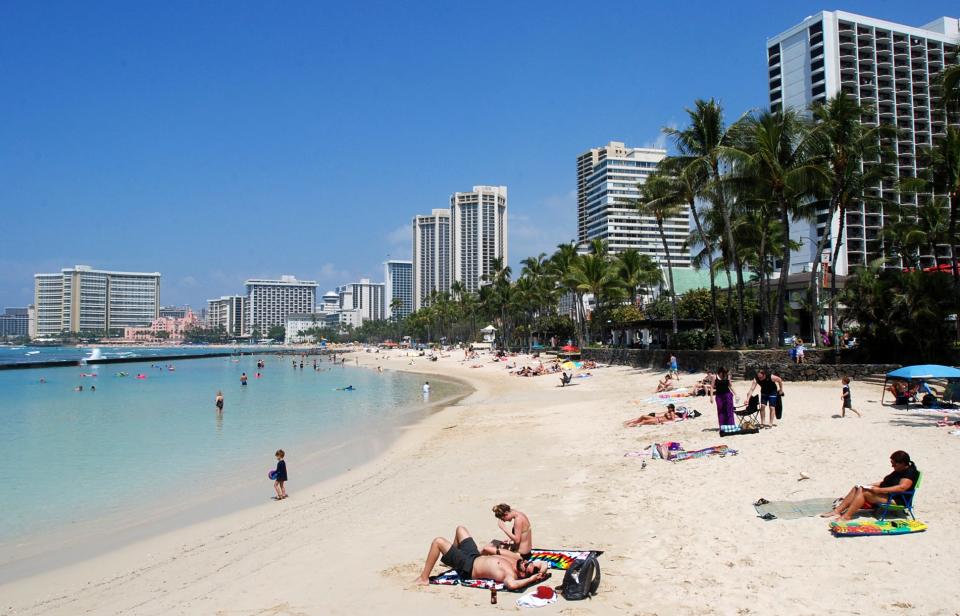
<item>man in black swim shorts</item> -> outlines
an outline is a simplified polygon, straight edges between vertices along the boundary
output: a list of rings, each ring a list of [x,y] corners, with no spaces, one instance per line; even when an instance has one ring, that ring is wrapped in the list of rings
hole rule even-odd
[[[413,582],[423,585],[429,584],[429,576],[438,559],[448,566],[456,570],[461,579],[488,579],[502,583],[508,590],[518,590],[541,581],[549,577],[549,566],[543,561],[524,561],[516,552],[506,551],[496,555],[481,555],[476,543],[466,528],[460,525],[456,530],[452,542],[442,537],[436,537],[431,544],[423,570]]]

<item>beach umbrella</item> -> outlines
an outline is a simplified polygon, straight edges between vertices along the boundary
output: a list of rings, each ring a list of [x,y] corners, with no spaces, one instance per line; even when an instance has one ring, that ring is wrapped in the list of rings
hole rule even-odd
[[[578,351],[577,347],[576,347],[572,345],[566,345],[562,347],[561,346],[561,351],[568,352],[576,352]]]
[[[574,363],[570,361],[565,362],[560,365],[565,369],[571,369],[575,368],[575,367]]]
[[[886,374],[885,382],[881,400],[882,405],[887,388],[887,382],[889,379],[922,380],[936,378],[944,378],[953,379],[960,378],[960,370],[949,366],[930,364],[923,365],[907,366],[890,372]]]

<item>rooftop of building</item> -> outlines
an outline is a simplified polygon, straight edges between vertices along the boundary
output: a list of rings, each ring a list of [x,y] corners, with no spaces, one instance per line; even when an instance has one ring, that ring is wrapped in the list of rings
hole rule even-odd
[[[105,274],[115,276],[161,277],[160,272],[139,272],[119,271],[95,269],[88,265],[76,265],[73,267],[62,268],[60,273],[41,273],[35,274],[35,277],[40,277],[61,276],[64,274],[77,272],[88,273]]]
[[[278,285],[301,286],[310,286],[317,287],[318,285],[317,281],[307,280],[298,280],[295,276],[287,275],[283,275],[278,279],[249,279],[245,281],[244,285]]]
[[[791,36],[814,22],[822,20],[825,15],[832,15],[838,20],[848,21],[894,31],[900,33],[936,39],[946,42],[960,42],[960,23],[957,18],[945,16],[940,17],[921,26],[912,26],[839,10],[837,11],[822,11],[806,17],[796,24],[778,34],[767,39],[768,46],[772,43]]]

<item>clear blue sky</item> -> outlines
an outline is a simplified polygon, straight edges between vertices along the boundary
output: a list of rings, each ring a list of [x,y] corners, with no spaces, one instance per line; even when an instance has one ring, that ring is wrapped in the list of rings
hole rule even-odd
[[[290,274],[319,280],[323,290],[364,276],[380,280],[385,257],[410,257],[410,217],[446,205],[450,194],[482,183],[509,186],[510,263],[572,239],[575,232],[575,156],[614,139],[638,146],[659,143],[661,126],[684,122],[683,109],[699,97],[719,97],[731,118],[766,101],[765,40],[820,9],[840,9],[914,25],[957,12],[956,2],[855,1],[830,6],[814,2],[512,2],[4,2],[0,12],[0,307],[31,303],[34,273],[81,263],[103,268],[162,272],[162,301],[203,307],[207,298],[241,291],[244,278]]]

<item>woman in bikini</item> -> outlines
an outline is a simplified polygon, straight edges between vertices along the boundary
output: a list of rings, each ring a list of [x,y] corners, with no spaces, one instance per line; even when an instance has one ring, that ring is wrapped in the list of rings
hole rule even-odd
[[[532,551],[532,529],[528,517],[523,513],[513,509],[508,504],[499,504],[492,508],[494,513],[498,520],[498,525],[507,537],[508,541],[495,540],[483,548],[481,554],[500,554],[503,549],[519,553],[520,557],[525,560],[530,558]],[[507,522],[513,522],[512,528],[507,528]]]
[[[655,413],[650,413],[624,422],[624,427],[634,427],[644,425],[655,425],[674,421],[676,417],[675,407],[672,403],[668,405],[667,410],[662,416]]]

